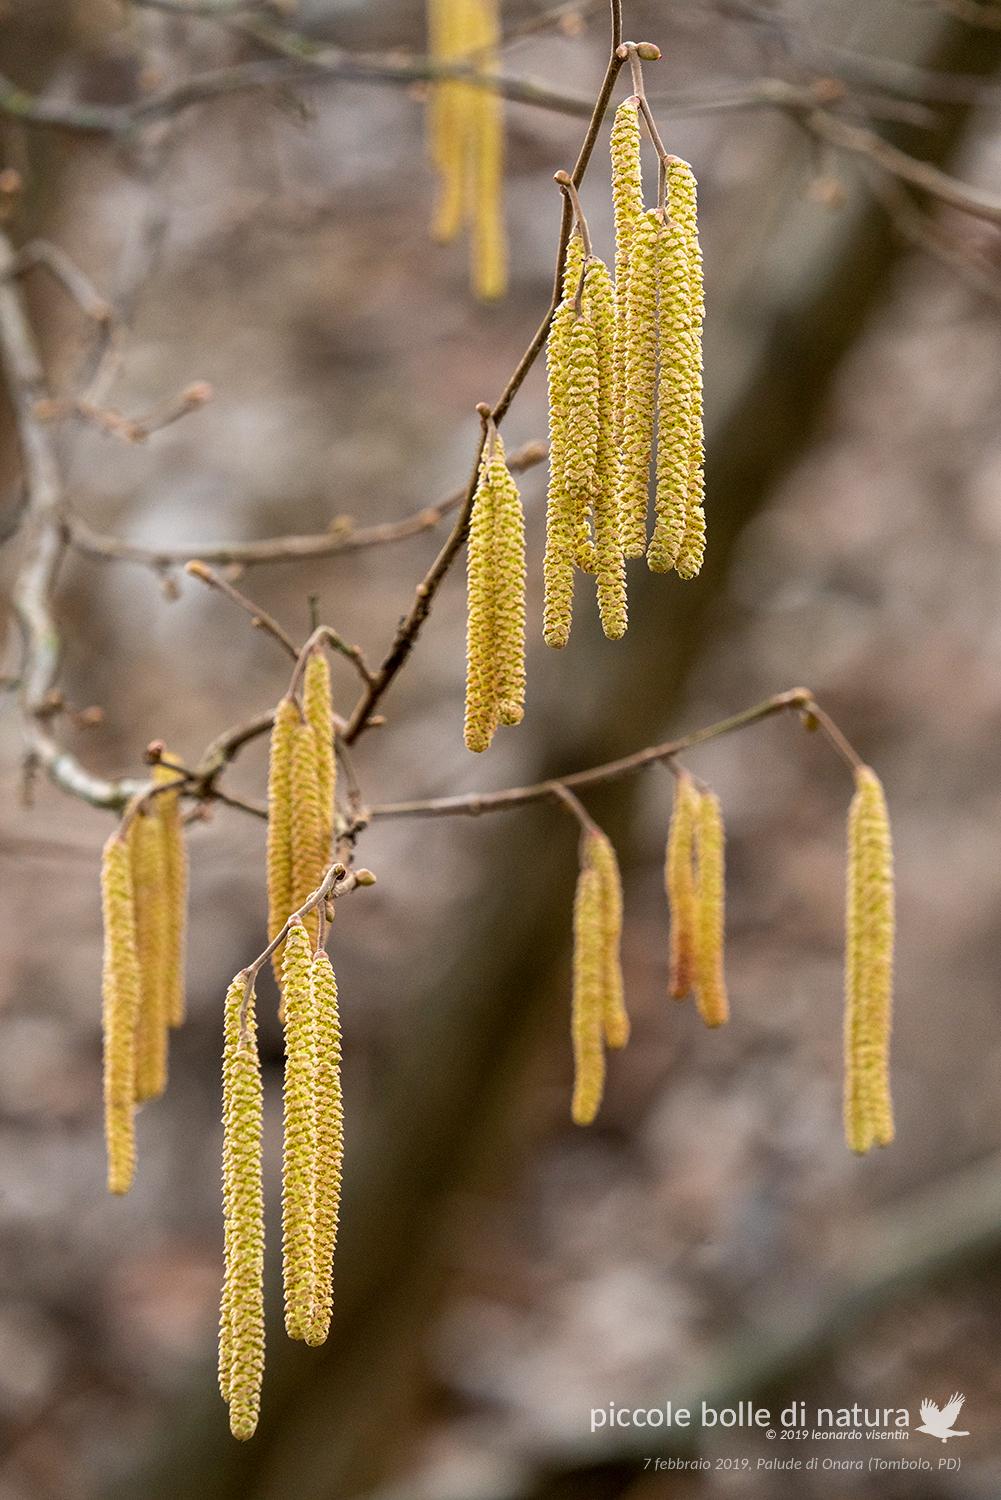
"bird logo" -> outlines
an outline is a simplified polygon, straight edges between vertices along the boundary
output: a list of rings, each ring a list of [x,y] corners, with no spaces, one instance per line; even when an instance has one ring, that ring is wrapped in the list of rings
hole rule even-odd
[[[946,1405],[940,1409],[936,1402],[926,1398],[920,1402],[920,1414],[923,1422],[916,1430],[934,1437],[945,1443],[952,1437],[971,1435],[965,1430],[954,1430],[954,1424],[958,1417],[966,1397],[958,1392],[953,1394]]]

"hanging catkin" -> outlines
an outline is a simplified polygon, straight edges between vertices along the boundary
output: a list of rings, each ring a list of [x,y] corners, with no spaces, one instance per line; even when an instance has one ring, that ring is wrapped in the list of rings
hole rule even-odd
[[[714,1027],[724,1024],[730,1018],[724,972],[725,868],[724,855],[724,827],[719,799],[711,791],[701,793],[697,810],[696,837],[697,862],[695,930],[695,998],[700,1015],[707,1026]]]
[[[653,450],[657,378],[657,260],[660,225],[655,210],[640,215],[632,236],[628,288],[625,301],[625,372],[622,405],[619,468],[619,501],[626,556],[639,556],[646,548],[646,525],[650,469]]]
[[[135,1037],[140,1005],[141,984],[136,939],[130,852],[126,840],[117,832],[110,837],[103,849],[101,876],[104,945],[103,980],[104,1107],[108,1190],[119,1195],[131,1187],[135,1166],[134,1115]]]
[[[681,1000],[687,997],[694,981],[696,916],[696,898],[693,862],[695,829],[699,806],[699,796],[691,776],[682,769],[677,774],[665,861],[665,883],[670,915],[670,954],[669,993],[673,999]]]
[[[563,299],[554,316],[547,341],[547,363],[549,394],[550,469],[548,494],[546,542],[544,561],[544,640],[552,647],[561,648],[567,644],[572,621],[573,571],[575,553],[579,552],[581,540],[574,500],[567,488],[566,473],[568,441],[568,396],[571,332],[577,320],[575,300],[584,260],[582,237],[577,231],[570,237],[564,265]]]
[[[497,725],[497,702],[494,677],[493,540],[493,515],[496,498],[493,490],[485,481],[484,467],[481,463],[479,482],[474,497],[467,543],[467,661],[464,742],[470,751],[481,753],[489,747]]]
[[[630,1033],[630,1021],[625,1007],[621,957],[621,943],[623,912],[622,883],[614,846],[602,832],[588,835],[586,860],[598,875],[602,913],[603,939],[602,980],[603,985],[602,1012],[604,1041],[609,1048],[618,1049],[627,1045]]]
[[[474,197],[471,254],[473,291],[481,300],[491,301],[503,297],[507,284],[507,251],[503,217],[504,134],[502,97],[494,88],[473,88],[471,102]],[[487,7],[493,22],[491,47],[497,47],[496,22],[491,7]],[[491,62],[487,70],[494,70]]]
[[[262,1173],[262,1131],[263,1093],[257,1050],[253,996],[246,995],[246,977],[241,974],[231,983],[225,1001],[223,1071],[223,1179],[225,1268],[220,1312],[219,1379],[222,1395],[229,1403],[231,1433],[242,1441],[253,1436],[258,1420],[263,1373],[265,1331],[263,1298],[264,1220]]]
[[[572,1030],[574,1061],[574,1085],[571,1112],[574,1123],[585,1126],[593,1121],[600,1106],[604,1086],[605,1064],[603,1041],[603,990],[606,937],[600,876],[592,863],[585,860],[581,865],[577,883],[574,907]]]
[[[894,896],[892,850],[889,820],[882,786],[874,771],[865,765],[856,771],[856,790],[849,813],[846,933],[845,1081],[844,1102],[845,1128],[848,1147],[862,1154],[875,1145],[888,1145],[895,1133],[889,1084],[889,1048],[891,1027],[894,926]]]
[[[503,444],[498,433],[491,431],[481,460],[478,485],[474,497],[467,548],[467,666],[465,732],[466,747],[477,752],[487,749],[498,723],[512,725],[521,722],[524,712],[525,682],[525,582],[526,576],[524,519],[519,493],[506,464]]]
[[[268,789],[267,858],[268,908],[268,936],[271,941],[283,927],[292,911],[292,858],[291,841],[292,819],[291,763],[293,736],[301,721],[299,712],[292,698],[284,697],[276,708],[270,742]],[[282,947],[278,948],[272,960],[276,981],[281,983]]]
[[[600,259],[593,257],[588,260],[584,286],[584,313],[593,328],[597,386],[595,410],[597,426],[593,484],[590,496],[593,518],[596,583],[600,617],[604,633],[610,639],[620,639],[627,628],[625,569],[617,489],[617,453],[614,435],[613,401],[614,397],[615,321],[614,292],[608,269]]]
[[[692,407],[695,378],[694,361],[695,350],[691,332],[691,303],[686,246],[681,227],[669,219],[658,226],[656,263],[659,307],[658,334],[660,364],[654,530],[647,553],[650,570],[665,573],[675,566],[686,535],[691,463]]]
[[[153,809],[160,821],[164,846],[164,861],[167,898],[167,931],[164,981],[166,1014],[169,1025],[176,1028],[184,1023],[186,1006],[185,975],[188,873],[187,854],[179,795],[175,790],[159,793],[153,802]],[[153,768],[153,781],[158,786],[169,785],[182,779],[170,764],[160,763]]]
[[[630,307],[635,296],[632,285],[636,231],[643,214],[643,204],[638,100],[633,96],[622,103],[616,113],[611,134],[612,185],[615,225],[615,363],[613,402],[615,443],[622,454],[626,438],[627,411],[635,401],[633,380],[639,366],[634,352],[634,377],[629,374],[629,344],[649,343],[652,354],[652,367],[649,373],[650,424],[652,438],[652,407],[656,360],[656,293],[651,252],[645,272],[646,286],[641,282],[640,300],[646,288],[653,295],[646,323],[640,325],[633,316],[633,330],[630,334]],[[640,556],[646,549],[646,489],[650,455],[648,447],[642,494],[631,475],[621,481],[619,490],[623,545],[626,557]]]
[[[312,1323],[315,1280],[316,1079],[316,1035],[311,985],[312,951],[310,938],[302,922],[293,923],[285,945],[282,986],[285,1042],[283,1182],[283,1259],[286,1330],[291,1338],[306,1340]]]
[[[340,1071],[341,1041],[336,980],[328,955],[321,949],[312,962],[311,975],[316,1051],[315,1108],[316,1152],[315,1192],[314,1285],[312,1319],[305,1341],[311,1345],[323,1344],[329,1331],[332,1305],[332,1273],[338,1224],[344,1144],[343,1133],[343,1110]]]
[[[295,726],[292,735],[291,770],[291,827],[292,911],[298,910],[321,882],[326,861],[323,849],[323,820],[320,800],[317,739],[312,726],[305,721]],[[319,918],[314,908],[304,919],[310,938],[315,940]]]
[[[675,566],[680,577],[691,580],[700,571],[705,549],[703,396],[702,389],[702,327],[704,316],[703,264],[697,224],[697,183],[689,163],[674,158],[669,165],[667,178],[668,212],[680,228],[686,255],[690,304],[691,373],[692,385],[689,445],[689,478],[685,515],[685,529]]]
[[[305,667],[303,679],[303,709],[306,722],[312,727],[317,743],[317,782],[320,828],[320,863],[325,867],[329,858],[333,833],[336,784],[336,762],[333,743],[334,732],[330,670],[326,653],[318,646],[310,655]]]
[[[139,962],[141,995],[136,1037],[136,1063],[135,1096],[138,1103],[163,1095],[167,1081],[168,1018],[166,982],[170,940],[170,922],[165,843],[162,824],[156,812],[154,803],[132,817],[127,835],[132,865],[132,878],[135,907],[136,943]]]

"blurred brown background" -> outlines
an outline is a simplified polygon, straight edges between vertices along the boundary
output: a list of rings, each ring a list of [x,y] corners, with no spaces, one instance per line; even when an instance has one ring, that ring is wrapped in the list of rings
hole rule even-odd
[[[225,807],[192,831],[191,1020],[174,1044],[169,1095],[141,1115],[139,1182],[123,1202],[105,1198],[100,1124],[98,851],[110,819],[40,782],[30,811],[18,806],[20,731],[13,695],[4,695],[3,1014],[0,1018],[0,1500],[184,1495],[247,1500],[601,1500],[615,1496],[883,1496],[994,1500],[1001,1490],[998,1248],[1001,1240],[997,995],[1001,537],[1001,242],[995,225],[900,190],[865,158],[821,149],[789,111],[755,103],[775,79],[802,88],[825,76],[844,84],[835,110],[984,190],[1001,183],[1001,31],[959,0],[627,3],[625,34],[664,48],[647,81],[670,149],[692,160],[701,184],[707,281],[708,567],[693,585],[633,572],[626,641],[604,642],[583,589],[569,651],[540,644],[543,469],[524,477],[531,559],[528,717],[476,760],[461,747],[464,593],[457,567],[358,764],[370,802],[499,787],[589,765],[807,683],[884,778],[894,819],[899,883],[896,1145],[858,1161],[841,1144],[840,1041],[843,841],[850,780],[821,744],[784,719],[712,746],[690,761],[720,792],[728,817],[730,1026],[717,1035],[665,999],[666,923],[660,876],[671,780],[658,769],[586,799],[617,843],[626,883],[625,960],[635,1039],[612,1063],[605,1108],[587,1133],[569,1124],[569,944],[576,830],[548,804],[481,820],[375,823],[359,847],[379,886],[341,904],[332,943],[346,1034],[347,1181],[331,1343],[318,1353],[271,1335],[260,1432],[247,1447],[230,1440],[213,1370],[220,1249],[218,1080],[221,997],[230,976],[263,946],[263,827]],[[130,145],[2,121],[3,159],[27,185],[11,235],[56,241],[113,300],[143,270],[111,405],[140,413],[196,378],[215,387],[210,405],[134,447],[69,421],[56,429],[72,507],[94,525],[152,544],[320,529],[343,513],[363,524],[400,517],[464,483],[477,428],[472,404],[496,397],[547,304],[559,209],[551,173],[576,155],[581,119],[509,103],[507,201],[513,284],[499,307],[472,303],[462,246],[432,247],[419,89],[327,78],[209,101]],[[288,675],[278,652],[223,600],[182,577],[173,603],[150,569],[69,555],[57,593],[67,699],[105,709],[99,728],[59,732],[99,774],[137,774],[151,737],[193,759],[217,731],[274,703]],[[50,100],[130,101],[149,88],[265,53],[223,19],[105,0],[5,0],[0,71]],[[758,1433],[589,1433],[590,1407],[694,1400],[906,1407],[965,1391],[959,1472],[939,1474],[937,1443],[771,1445]],[[378,659],[438,543],[431,535],[316,565],[254,569],[242,584],[303,638],[314,593],[324,618]],[[506,47],[503,70],[593,98],[608,46],[602,6],[551,18]],[[365,51],[424,48],[421,6],[306,0],[275,23]],[[27,288],[57,394],[73,388],[90,334],[74,307],[36,272]],[[264,993],[271,1312],[278,1312],[280,1041]],[[775,1473],[756,1464],[794,1455],[930,1458],[925,1473]],[[544,375],[535,369],[504,424],[509,446],[545,435]],[[612,255],[605,130],[583,193],[600,254]],[[750,1460],[748,1470],[650,1475],[643,1459],[685,1452]],[[0,504],[17,511],[17,445],[3,415]],[[229,784],[259,798],[264,750],[242,756]],[[512,31],[545,12],[544,0],[506,0]],[[17,632],[6,622],[6,672],[17,676]],[[356,685],[342,663],[337,703],[347,711]]]

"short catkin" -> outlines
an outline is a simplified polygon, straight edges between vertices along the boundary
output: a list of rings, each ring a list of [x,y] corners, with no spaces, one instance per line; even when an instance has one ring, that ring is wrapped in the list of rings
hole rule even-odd
[[[718,797],[710,791],[704,791],[699,798],[696,823],[695,1004],[706,1026],[716,1027],[725,1023],[730,1017],[724,971],[725,880],[724,844],[725,840],[721,807]]]
[[[135,1046],[135,1096],[138,1103],[162,1096],[167,1084],[168,1021],[166,981],[170,942],[170,914],[168,900],[166,849],[162,822],[155,812],[155,804],[134,814],[129,824],[127,839],[131,858],[135,913],[136,943],[139,962],[141,994]]]
[[[615,320],[614,291],[607,267],[598,257],[592,257],[587,262],[583,298],[584,314],[593,329],[597,384],[595,414],[597,423],[594,472],[590,501],[593,517],[596,587],[602,628],[608,639],[619,639],[624,635],[627,625],[625,568],[619,512],[617,451],[615,443],[613,405],[614,396]]]
[[[604,1088],[605,1062],[603,1039],[604,1013],[603,1009],[604,965],[607,949],[600,875],[592,863],[585,859],[579,871],[574,904],[572,1035],[574,1062],[574,1084],[571,1111],[573,1122],[582,1126],[592,1123],[599,1109]]]
[[[699,805],[699,796],[691,776],[682,769],[677,773],[665,861],[665,883],[670,915],[670,948],[669,993],[672,998],[682,1000],[688,996],[695,978],[696,895],[693,863],[695,831]]]
[[[639,102],[631,96],[618,107],[611,132],[612,187],[615,225],[615,344],[613,402],[615,443],[621,449],[624,443],[626,413],[632,390],[629,374],[629,307],[633,296],[632,283],[636,229],[643,215],[642,178],[640,144]],[[646,548],[646,485],[644,480],[641,509],[640,497],[632,485],[628,490],[628,504],[623,503],[624,486],[620,486],[623,544],[626,557],[640,556]],[[648,325],[650,337],[655,341],[655,299]],[[650,392],[652,402],[653,377],[651,373]],[[654,368],[656,358],[654,341]]]
[[[140,1007],[141,985],[136,938],[134,900],[130,852],[127,841],[118,831],[109,838],[103,849],[101,875],[104,950],[103,959],[103,994],[104,1108],[108,1190],[118,1195],[127,1192],[132,1183],[135,1167],[134,1106],[135,1070],[135,1036]]]
[[[310,978],[313,1002],[316,1060],[315,1091],[316,1168],[315,1177],[314,1287],[312,1317],[306,1337],[307,1344],[315,1346],[324,1343],[329,1330],[332,1306],[332,1276],[339,1215],[344,1147],[343,1105],[340,1073],[341,1041],[336,980],[329,957],[322,949],[313,959]]]
[[[299,711],[293,699],[285,697],[277,705],[271,734],[268,783],[267,861],[268,910],[268,936],[271,941],[282,929],[292,911],[292,806],[291,767],[293,736],[301,721]],[[272,959],[276,981],[281,983],[282,945]]]
[[[604,1040],[608,1047],[618,1049],[627,1045],[630,1033],[630,1023],[624,1000],[624,989],[621,962],[621,944],[623,913],[622,883],[617,858],[611,841],[602,833],[591,833],[587,842],[587,861],[599,877],[603,939],[602,970],[602,1016]]]
[[[293,922],[284,948],[282,985],[285,1041],[283,1183],[283,1260],[286,1331],[292,1339],[306,1340],[312,1326],[315,1279],[316,1079],[316,1042],[313,994],[310,981],[313,958],[311,940],[302,921]]]
[[[219,1377],[221,1391],[230,1408],[230,1425],[233,1436],[243,1441],[252,1437],[257,1425],[263,1376],[265,1331],[263,1294],[264,1220],[262,1173],[263,1090],[257,1050],[253,995],[247,995],[245,974],[232,981],[225,1001],[223,1072],[223,1179],[225,1268],[220,1312]]]
[[[303,709],[305,720],[312,728],[316,738],[317,754],[317,783],[320,829],[319,852],[321,866],[325,868],[329,858],[333,834],[336,785],[336,763],[333,740],[334,731],[330,668],[325,652],[319,647],[310,653],[303,674]]]
[[[889,1082],[889,1050],[892,1016],[892,980],[894,933],[894,891],[892,846],[889,819],[882,786],[874,770],[864,765],[856,771],[856,789],[849,812],[846,929],[845,1076],[844,1107],[846,1142],[854,1152],[864,1153],[874,1145],[887,1146],[895,1137]]]
[[[514,725],[523,719],[525,694],[525,589],[526,575],[524,519],[519,492],[506,464],[503,444],[498,433],[492,431],[481,461],[478,485],[474,496],[467,549],[467,662],[465,740],[468,749],[479,752],[488,748],[498,723]]]
[[[179,796],[176,791],[165,791],[155,797],[153,808],[161,823],[164,851],[165,880],[167,895],[167,933],[164,983],[166,1012],[169,1025],[175,1028],[184,1023],[186,1007],[185,971],[188,879],[187,851]],[[180,780],[178,772],[168,764],[162,762],[153,768],[154,785],[164,786]]]

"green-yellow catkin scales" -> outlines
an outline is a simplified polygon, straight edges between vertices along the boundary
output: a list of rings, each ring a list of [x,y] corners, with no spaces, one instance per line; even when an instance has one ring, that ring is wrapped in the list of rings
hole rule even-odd
[[[316,1052],[315,1103],[316,1155],[314,1261],[315,1279],[312,1320],[306,1338],[308,1344],[315,1346],[324,1343],[329,1330],[332,1306],[332,1276],[339,1215],[344,1144],[343,1109],[340,1071],[341,1057],[341,1037],[336,979],[328,955],[321,950],[313,960],[311,972]]]
[[[625,371],[621,410],[619,468],[619,502],[625,555],[640,556],[646,548],[649,478],[653,449],[657,378],[657,266],[660,224],[655,210],[639,216],[632,236],[628,286],[624,306]],[[620,313],[617,331],[622,329],[623,318]]]
[[[320,859],[325,868],[329,858],[333,834],[336,784],[336,762],[333,740],[334,731],[330,668],[326,655],[322,648],[317,648],[310,655],[305,667],[303,679],[303,710],[306,721],[313,729],[317,743],[317,782],[320,824]]]
[[[292,736],[291,774],[291,828],[292,910],[298,910],[321,882],[327,860],[323,851],[323,823],[319,786],[317,738],[310,723],[302,722],[294,728]],[[309,937],[315,940],[319,918],[314,908],[304,920]]]
[[[589,317],[583,313],[574,317],[569,330],[566,384],[566,421],[564,467],[564,484],[573,504],[576,530],[578,517],[586,512],[597,486],[600,426],[599,421],[599,369],[596,331]]]
[[[316,1037],[311,983],[312,945],[303,922],[293,923],[285,945],[282,985],[285,1043],[283,1181],[283,1260],[286,1330],[291,1338],[306,1340],[312,1324],[315,1274],[316,1082]]]
[[[614,847],[604,833],[595,833],[588,836],[588,862],[598,875],[601,895],[603,936],[602,974],[603,978],[602,1013],[604,1039],[607,1046],[616,1049],[624,1047],[629,1040],[630,1024],[624,1001],[624,989],[621,962],[621,941],[623,917],[623,900],[621,878]]]
[[[656,264],[658,285],[660,374],[658,390],[658,426],[654,528],[647,554],[650,570],[667,573],[676,563],[686,535],[691,463],[692,402],[696,379],[694,343],[691,330],[691,299],[686,246],[681,227],[669,219],[658,227]]]
[[[562,648],[568,643],[572,619],[574,557],[579,548],[578,520],[574,500],[567,488],[566,473],[568,438],[568,392],[571,332],[576,322],[575,298],[584,260],[582,238],[576,231],[570,238],[564,264],[563,299],[552,320],[547,342],[547,361],[549,404],[550,466],[547,508],[546,542],[544,560],[544,639],[551,647]]]
[[[292,818],[291,767],[293,734],[301,722],[298,709],[291,698],[285,697],[277,705],[271,734],[268,785],[267,866],[268,912],[268,936],[271,941],[283,927],[292,911],[292,859],[291,840]],[[280,985],[281,977],[282,949],[278,948],[272,960],[276,980]]]
[[[253,996],[246,997],[246,977],[241,974],[231,983],[225,1001],[223,1072],[223,1178],[225,1267],[220,1314],[219,1363],[220,1389],[230,1408],[230,1426],[233,1436],[243,1441],[252,1437],[257,1425],[263,1376],[265,1331],[263,1291],[264,1243],[264,1214],[262,1172],[263,1091],[257,1049]]]
[[[506,465],[504,447],[499,435],[495,433],[485,477],[494,497],[492,510],[493,542],[494,683],[499,722],[506,725],[516,725],[523,719],[525,698],[525,600],[526,572],[524,516],[519,491]]]
[[[116,831],[105,844],[102,857],[101,880],[104,946],[103,975],[104,1107],[108,1190],[119,1195],[130,1188],[135,1170],[134,1107],[135,1061],[135,1037],[140,1005],[141,984],[136,939],[130,851],[127,842]]]
[[[889,820],[882,786],[874,771],[865,765],[856,771],[856,790],[849,812],[846,938],[845,1077],[844,1106],[846,1140],[851,1150],[862,1154],[875,1145],[888,1145],[894,1138],[894,1128],[889,1082],[889,1049],[892,1014],[892,980],[894,933],[894,892],[892,847]]]
[[[686,254],[690,300],[692,357],[692,391],[689,448],[689,484],[686,505],[685,531],[675,566],[680,577],[687,579],[695,577],[701,569],[705,549],[703,400],[702,383],[702,328],[705,309],[703,279],[703,264],[697,224],[697,183],[689,163],[675,159],[669,164],[667,182],[669,215],[680,227]]]
[[[167,1020],[171,1027],[179,1027],[185,1019],[186,1003],[185,971],[188,879],[187,853],[179,794],[175,790],[160,793],[154,800],[153,808],[161,823],[167,896],[167,946],[164,983]],[[168,764],[161,763],[153,768],[153,781],[158,787],[182,780],[178,772]]]
[[[493,546],[495,493],[486,480],[484,466],[481,462],[479,482],[474,497],[467,543],[467,660],[464,741],[470,751],[481,753],[489,747],[497,725],[497,700],[494,677],[494,606],[493,587],[494,565]]]
[[[670,926],[670,950],[669,993],[673,999],[682,1000],[688,996],[694,982],[695,970],[696,896],[693,862],[695,830],[699,804],[699,795],[689,774],[681,769],[676,779],[672,812],[668,835],[665,862],[665,886],[669,904]]]
[[[593,1121],[599,1109],[604,1088],[605,1066],[603,1039],[604,962],[607,950],[601,880],[593,864],[585,860],[581,866],[575,894],[574,913],[572,1036],[574,1059],[574,1084],[571,1112],[574,1123],[585,1126]]]
[[[594,329],[598,384],[597,399],[597,443],[594,485],[591,497],[593,518],[596,585],[600,616],[604,634],[610,639],[621,639],[627,627],[625,567],[619,513],[617,452],[614,434],[614,362],[615,320],[614,291],[608,269],[598,257],[588,259],[584,287],[583,308]]]
[[[135,1098],[140,1102],[161,1096],[166,1088],[168,1027],[166,975],[170,938],[165,844],[161,822],[152,805],[148,811],[138,812],[132,817],[128,831],[135,910],[136,947],[139,961],[141,996],[135,1044]]]
[[[729,1019],[728,999],[724,974],[725,870],[724,845],[725,841],[721,805],[715,794],[706,790],[699,798],[696,827],[695,996],[698,1010],[706,1026],[717,1027]]]
[[[473,177],[475,184],[472,230],[472,279],[474,293],[483,301],[496,300],[503,296],[507,285],[507,250],[503,210],[504,133],[502,96],[495,90],[490,88],[474,88],[471,108],[473,143]],[[491,45],[496,48],[497,30],[493,7],[489,5],[488,10],[494,21]]]
[[[629,330],[636,231],[643,214],[643,203],[638,100],[633,96],[622,103],[616,112],[611,134],[612,185],[615,226],[615,339],[613,405],[615,442],[620,451],[624,442],[626,415],[634,390],[629,374],[629,346],[640,335],[645,335],[653,348],[653,368],[649,382],[652,430],[652,405],[656,358],[656,293],[652,272],[652,258],[646,273],[653,293],[653,304],[646,325],[635,324],[632,335]],[[634,484],[619,486],[623,544],[626,557],[640,556],[646,548],[646,475],[641,495]]]

